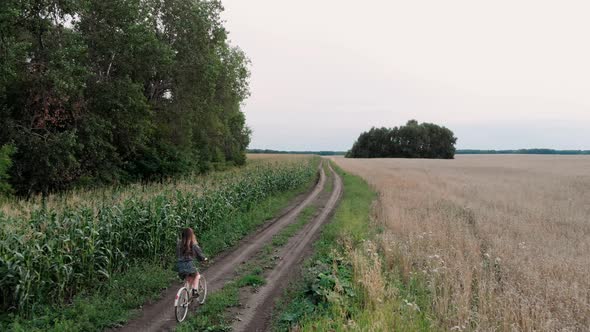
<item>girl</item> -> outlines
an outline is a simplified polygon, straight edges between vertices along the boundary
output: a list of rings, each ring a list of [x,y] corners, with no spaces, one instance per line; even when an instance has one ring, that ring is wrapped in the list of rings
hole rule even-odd
[[[193,296],[198,296],[197,292],[197,288],[200,277],[199,270],[195,267],[194,261],[195,257],[201,261],[205,261],[209,260],[204,255],[203,250],[198,246],[194,231],[190,228],[185,228],[182,233],[182,236],[177,245],[177,255],[178,259],[177,264],[177,270],[180,278],[187,281],[191,286],[192,284]]]

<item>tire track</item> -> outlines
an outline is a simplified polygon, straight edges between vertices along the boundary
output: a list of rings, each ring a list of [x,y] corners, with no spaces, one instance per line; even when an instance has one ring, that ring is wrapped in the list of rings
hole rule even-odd
[[[273,236],[280,232],[287,225],[295,221],[301,212],[305,208],[318,198],[318,196],[325,186],[326,176],[323,170],[323,160],[319,168],[320,178],[313,190],[299,203],[293,206],[280,216],[262,226],[256,233],[247,236],[236,247],[212,261],[202,272],[207,278],[209,292],[214,292],[233,279],[235,269],[255,255],[261,248],[272,240]],[[139,317],[130,321],[125,325],[119,328],[108,330],[115,332],[142,331],[172,331],[176,325],[173,303],[175,296],[180,284],[175,284],[162,293],[160,300],[144,306]]]
[[[234,323],[232,327],[232,331],[265,331],[269,328],[270,318],[275,301],[281,294],[293,275],[294,270],[298,268],[305,257],[310,253],[313,243],[319,235],[322,225],[328,221],[335,210],[342,194],[343,188],[342,181],[338,174],[329,165],[330,171],[333,175],[334,186],[330,198],[321,211],[311,222],[307,223],[303,230],[289,240],[289,241],[280,251],[281,260],[270,273],[265,274],[266,280],[266,284],[258,289],[257,292],[251,295],[245,304],[243,309],[239,311],[239,318]]]

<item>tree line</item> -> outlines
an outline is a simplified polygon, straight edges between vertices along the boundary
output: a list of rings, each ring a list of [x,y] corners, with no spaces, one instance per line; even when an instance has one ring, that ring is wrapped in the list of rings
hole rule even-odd
[[[260,149],[248,149],[246,153],[255,154],[298,154],[313,155],[328,156],[345,155],[347,152],[339,151],[286,151],[282,150]]]
[[[455,152],[455,145],[457,140],[452,131],[447,128],[430,123],[419,123],[415,120],[411,120],[404,126],[389,128],[372,128],[367,132],[361,133],[357,140],[346,154],[347,158],[428,158],[453,159]]]
[[[487,150],[469,149],[457,150],[456,154],[527,154],[550,155],[590,155],[590,150],[560,150],[541,148],[537,148],[535,149],[528,149],[506,150]]]
[[[0,148],[0,190],[9,183],[17,194],[45,193],[84,185],[155,179],[187,171],[205,171],[216,163],[243,164],[250,136],[240,105],[248,95],[248,59],[240,49],[229,45],[220,14],[223,9],[220,1],[178,0],[3,0],[0,6]]]

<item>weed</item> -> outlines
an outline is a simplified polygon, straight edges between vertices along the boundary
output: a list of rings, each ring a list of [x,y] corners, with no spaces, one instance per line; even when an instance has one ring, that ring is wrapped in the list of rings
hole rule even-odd
[[[263,276],[254,274],[250,274],[243,276],[238,282],[238,286],[241,287],[247,286],[251,286],[256,288],[261,286],[265,284],[266,282],[265,278]]]
[[[145,277],[145,285],[151,280],[159,280],[159,274],[174,275],[167,267],[173,258],[177,231],[185,220],[209,219],[211,223],[196,229],[203,246],[211,256],[229,247],[288,204],[293,197],[310,187],[316,162],[304,164],[272,165],[270,170],[259,164],[256,173],[246,173],[234,179],[234,184],[228,179],[227,186],[194,196],[190,193],[178,193],[172,202],[158,196],[148,202],[128,201],[121,207],[102,207],[98,216],[85,209],[64,214],[42,211],[35,215],[30,228],[10,229],[0,222],[0,232],[9,232],[11,236],[0,241],[0,261],[6,263],[7,269],[2,269],[2,291],[4,304],[8,305],[11,299],[35,305],[0,317],[0,327],[10,326],[14,329],[38,326],[43,330],[57,329],[70,323],[74,326],[86,326],[77,322],[75,315],[68,317],[68,310],[85,310],[85,314],[78,313],[81,322],[88,316],[89,325],[84,329],[96,330],[128,319],[130,310],[145,302],[146,298],[140,292],[152,289],[157,293],[162,286],[151,288],[147,285],[141,286]],[[114,310],[105,310],[97,300],[103,297],[108,305],[109,287],[128,276],[138,282],[123,284],[119,290],[124,298],[129,293],[135,302],[119,299],[110,305]],[[260,196],[249,197],[249,190],[263,190],[265,186],[271,191]],[[36,226],[45,233],[25,231]],[[213,210],[218,202],[224,202],[216,208],[228,210],[226,212]],[[282,173],[286,176],[282,185],[277,182]],[[17,236],[17,231],[29,235],[27,239]],[[237,190],[240,180],[249,185]],[[144,273],[132,273],[139,266],[144,269]],[[85,276],[96,281],[92,286]],[[145,248],[141,253],[136,247]],[[287,176],[284,172],[294,172]]]
[[[376,195],[362,179],[338,170],[342,177],[345,189],[343,197],[333,219],[324,229],[316,245],[313,257],[306,261],[303,275],[300,281],[294,283],[286,292],[273,319],[273,330],[284,331],[292,329],[303,331],[346,330],[427,330],[431,328],[428,315],[417,310],[417,306],[410,307],[404,303],[395,285],[384,273],[382,266],[382,259],[371,239],[378,233],[369,218],[373,201]],[[393,280],[399,280],[398,275],[390,277]]]
[[[583,156],[458,156],[455,161],[404,159],[335,159],[340,166],[363,177],[381,193],[373,210],[374,224],[382,230],[373,240],[381,257],[387,284],[396,289],[404,312],[427,312],[434,325],[446,330],[521,331],[583,331],[590,327],[590,269],[589,250],[590,236],[588,218],[590,214],[590,159]]]
[[[209,296],[206,303],[199,310],[197,314],[193,315],[187,320],[176,327],[176,331],[182,332],[195,331],[208,331],[223,332],[231,330],[231,323],[226,314],[227,309],[239,305],[239,285],[235,282],[230,282],[220,290],[214,293]]]

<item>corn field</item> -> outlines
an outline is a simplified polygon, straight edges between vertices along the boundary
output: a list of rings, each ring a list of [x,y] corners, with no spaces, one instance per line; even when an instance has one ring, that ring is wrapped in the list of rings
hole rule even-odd
[[[251,166],[214,176],[216,181],[205,180],[199,185],[185,186],[191,190],[169,190],[147,197],[140,192],[112,205],[113,199],[97,200],[74,207],[54,209],[41,205],[17,217],[0,213],[0,279],[1,309],[25,315],[31,312],[35,305],[65,302],[81,291],[93,287],[95,283],[107,281],[113,273],[123,272],[136,261],[150,261],[156,264],[168,264],[174,257],[175,246],[180,230],[188,226],[193,227],[198,235],[225,232],[229,222],[272,195],[299,188],[312,180],[316,173],[317,160],[307,159],[288,162],[258,162]],[[240,231],[219,237],[232,244],[232,237],[240,236]],[[230,227],[240,227],[239,222],[233,222]]]

